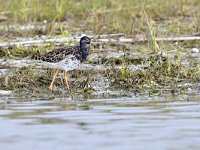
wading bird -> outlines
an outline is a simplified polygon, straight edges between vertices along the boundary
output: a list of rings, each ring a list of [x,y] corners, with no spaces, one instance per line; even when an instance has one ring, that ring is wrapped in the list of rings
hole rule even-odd
[[[60,48],[55,49],[50,52],[43,55],[36,55],[31,57],[31,59],[45,61],[43,62],[48,63],[49,67],[55,69],[53,74],[53,78],[51,83],[49,87],[50,90],[53,90],[53,87],[54,81],[58,74],[60,70],[63,70],[64,72],[64,80],[66,85],[69,91],[70,87],[68,81],[67,71],[69,71],[78,68],[83,61],[85,61],[89,53],[90,46],[91,40],[89,37],[85,36],[83,36],[80,40],[80,45],[74,46],[68,46]]]

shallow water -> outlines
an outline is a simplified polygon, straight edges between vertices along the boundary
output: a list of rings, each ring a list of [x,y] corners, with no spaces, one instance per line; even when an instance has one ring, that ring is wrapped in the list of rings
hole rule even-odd
[[[157,97],[148,98],[148,97],[123,98],[111,99],[69,100],[65,99],[47,100],[5,99],[7,98],[1,98],[0,105],[0,125],[1,129],[0,133],[0,149],[16,149],[34,149],[40,150],[49,149],[58,149],[56,150],[65,149],[114,149],[131,149],[129,150],[138,149],[164,149],[168,150],[181,149],[200,149],[200,96],[185,96],[163,98]]]

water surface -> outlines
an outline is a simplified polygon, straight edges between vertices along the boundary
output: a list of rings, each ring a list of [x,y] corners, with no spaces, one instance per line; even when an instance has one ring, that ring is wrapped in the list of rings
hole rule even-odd
[[[80,100],[75,99],[73,100],[62,99],[50,100],[41,100],[11,99],[1,98],[0,105],[0,149],[13,149],[18,150],[25,149],[42,150],[46,149],[50,150],[73,149],[71,150],[86,149],[126,149],[130,150],[137,149],[164,149],[168,150],[183,149],[200,149],[200,97],[198,96],[193,97],[187,96],[183,96],[181,97],[159,98],[138,97],[132,98],[100,99]]]

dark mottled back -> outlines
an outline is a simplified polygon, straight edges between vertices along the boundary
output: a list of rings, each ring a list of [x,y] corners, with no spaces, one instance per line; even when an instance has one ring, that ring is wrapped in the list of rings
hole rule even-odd
[[[40,55],[32,56],[31,59],[40,60],[44,61],[51,62],[55,63],[60,61],[66,58],[66,56],[70,55],[74,55],[76,58],[82,62],[82,61],[86,60],[87,57],[89,53],[90,43],[91,43],[91,39],[86,36],[85,36],[80,39],[80,46],[68,46],[60,48],[55,49],[52,51],[43,55]]]

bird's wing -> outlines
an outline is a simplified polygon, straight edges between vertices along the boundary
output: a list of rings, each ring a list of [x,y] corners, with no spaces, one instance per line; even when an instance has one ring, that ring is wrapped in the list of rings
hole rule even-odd
[[[33,59],[45,61],[50,62],[58,62],[64,59],[69,55],[71,55],[71,54],[76,56],[77,58],[76,54],[77,55],[79,51],[79,47],[77,46],[72,47],[72,46],[70,47],[66,47],[54,49],[54,50],[50,52],[43,55],[33,57]]]

